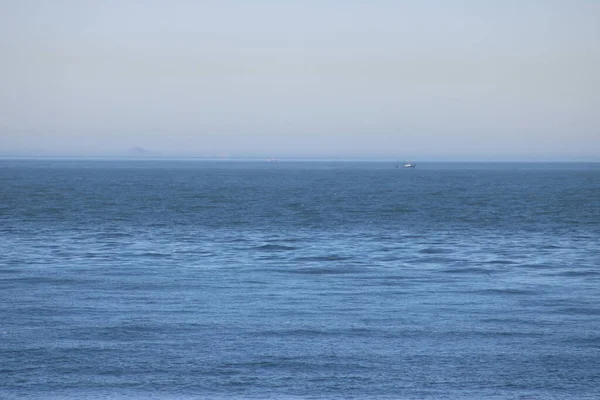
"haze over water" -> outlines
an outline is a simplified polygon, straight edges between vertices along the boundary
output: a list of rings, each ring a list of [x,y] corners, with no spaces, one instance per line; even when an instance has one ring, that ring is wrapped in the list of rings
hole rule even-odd
[[[0,395],[4,399],[114,399],[137,398],[174,399],[236,398],[247,399],[313,398],[426,399],[595,399],[600,397],[600,165],[592,163],[419,163],[415,169],[395,169],[393,163],[305,162],[269,162],[2,160],[0,166]]]
[[[248,157],[358,157],[425,160],[528,161],[600,161],[600,81],[597,77],[600,66],[600,2],[587,0],[440,1],[436,0],[370,1],[310,0],[277,2],[265,0],[245,1],[228,0],[208,1],[63,0],[59,1],[23,0],[0,4],[0,156],[127,156],[126,150],[138,145],[161,157],[223,156]]]

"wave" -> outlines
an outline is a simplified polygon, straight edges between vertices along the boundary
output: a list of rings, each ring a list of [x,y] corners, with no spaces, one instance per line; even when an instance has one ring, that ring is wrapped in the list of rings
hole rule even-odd
[[[487,261],[486,264],[497,265],[505,265],[516,264],[516,262],[509,260],[494,260],[490,261]]]
[[[296,250],[299,248],[298,247],[282,245],[274,244],[265,244],[267,245],[258,246],[253,248],[254,250],[265,251],[289,251]]]
[[[533,290],[517,289],[506,288],[502,289],[496,288],[486,289],[474,291],[472,293],[484,294],[495,295],[535,295],[539,293]]]
[[[420,254],[447,254],[455,252],[453,251],[455,250],[444,248],[438,248],[428,247],[430,248],[426,248],[419,251]]]
[[[347,257],[336,255],[329,255],[325,256],[314,256],[298,257],[293,260],[298,261],[308,261],[321,262],[342,261],[352,259],[352,257]]]
[[[318,267],[311,267],[293,268],[281,269],[278,271],[295,274],[318,275],[326,275],[347,274],[365,272],[356,268],[350,267],[338,267],[340,268],[332,267],[327,267],[322,266]]]
[[[523,264],[519,264],[515,267],[522,268],[535,269],[539,270],[556,269],[557,267],[553,265],[548,264],[536,263],[527,263]]]
[[[449,274],[488,274],[488,275],[493,272],[495,272],[488,269],[475,267],[466,267],[464,268],[452,268],[441,270],[438,272]]]
[[[570,271],[561,272],[550,274],[551,275],[555,276],[574,277],[587,277],[600,276],[600,272],[598,271],[586,270],[572,270]]]

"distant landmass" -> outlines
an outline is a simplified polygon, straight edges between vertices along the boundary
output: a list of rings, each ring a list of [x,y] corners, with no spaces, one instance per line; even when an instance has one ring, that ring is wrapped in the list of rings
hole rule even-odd
[[[152,153],[143,148],[138,146],[136,146],[129,148],[128,151],[127,151],[130,156],[147,156],[152,154]]]

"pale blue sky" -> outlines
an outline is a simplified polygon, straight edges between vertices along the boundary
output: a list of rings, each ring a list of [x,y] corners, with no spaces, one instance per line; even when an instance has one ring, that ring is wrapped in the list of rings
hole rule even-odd
[[[324,156],[429,159],[522,159],[600,159],[600,0],[442,0],[370,1],[334,0],[278,1],[38,0],[0,1],[0,154],[29,153],[71,155],[121,154],[133,145],[166,155],[201,156],[225,154],[236,156]]]

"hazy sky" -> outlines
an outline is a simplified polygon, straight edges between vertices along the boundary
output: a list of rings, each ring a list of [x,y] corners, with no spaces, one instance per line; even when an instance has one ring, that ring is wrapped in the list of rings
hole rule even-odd
[[[118,154],[135,145],[164,155],[305,156],[351,156],[432,159],[600,159],[600,0],[363,0],[220,0],[216,1],[190,0],[0,0],[0,154],[23,152],[70,155]]]

